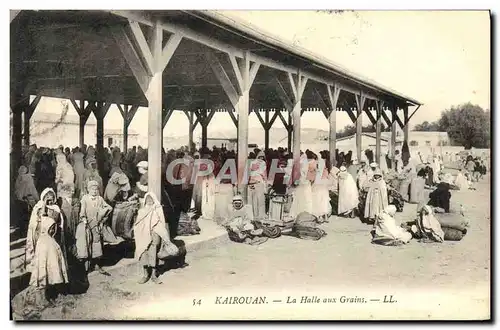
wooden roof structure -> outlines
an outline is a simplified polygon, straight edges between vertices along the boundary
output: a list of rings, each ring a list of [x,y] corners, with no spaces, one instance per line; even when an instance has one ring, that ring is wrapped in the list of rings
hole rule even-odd
[[[220,13],[200,10],[137,11],[85,10],[41,10],[11,11],[10,37],[11,107],[13,114],[13,150],[20,149],[22,136],[29,145],[29,120],[42,96],[70,99],[80,116],[80,144],[83,145],[84,126],[92,111],[97,119],[97,152],[103,150],[104,119],[112,103],[117,105],[124,119],[124,148],[126,149],[128,127],[139,106],[147,106],[149,111],[148,132],[148,163],[160,165],[163,128],[174,110],[183,110],[189,120],[190,142],[195,126],[200,123],[202,130],[202,145],[206,145],[208,124],[216,112],[228,112],[238,129],[238,173],[246,166],[248,142],[248,117],[251,112],[255,113],[265,130],[266,148],[269,141],[269,130],[278,116],[288,131],[288,145],[297,162],[300,154],[301,115],[306,111],[322,111],[330,125],[329,139],[330,157],[335,149],[335,120],[337,111],[346,111],[357,128],[356,140],[358,159],[361,151],[362,112],[366,113],[372,124],[377,127],[377,141],[380,142],[381,121],[393,127],[391,141],[395,145],[395,124],[404,129],[407,141],[409,119],[408,108],[414,105],[418,109],[420,102],[352,72],[302,49],[288,45],[254,27],[236,22]],[[151,166],[149,173],[150,189],[160,197],[161,174],[160,167]],[[378,143],[376,155],[380,155],[380,143]],[[33,102],[29,103],[30,95],[36,96]],[[245,185],[239,181],[244,195]],[[404,115],[402,120],[398,115],[401,110]]]
[[[401,109],[407,105],[420,105],[420,102],[384,87],[304,50],[284,44],[275,38],[256,31],[256,28],[236,23],[215,12],[201,11],[21,11],[11,25],[11,87],[26,94],[72,99],[81,99],[147,106],[148,102],[134,76],[113,35],[116,26],[125,27],[128,35],[134,33],[128,25],[128,19],[134,19],[134,28],[140,28],[144,32],[156,19],[160,19],[166,30],[182,33],[182,39],[163,73],[164,109],[189,110],[201,108],[219,111],[233,111],[232,107],[221,84],[213,72],[205,54],[210,51],[224,68],[230,81],[236,84],[237,78],[231,68],[230,60],[224,56],[224,51],[230,51],[237,57],[243,57],[244,52],[250,52],[251,58],[262,63],[250,92],[250,109],[283,108],[283,103],[278,93],[271,85],[288,73],[296,73],[299,69],[310,79],[302,98],[302,108],[308,111],[320,111],[329,95],[323,84],[340,84],[339,109],[355,107],[355,95],[363,93],[369,101],[382,100],[395,103]],[[288,86],[282,84],[286,92],[291,93]],[[143,33],[147,43],[149,34]],[[170,37],[166,33],[163,43]]]

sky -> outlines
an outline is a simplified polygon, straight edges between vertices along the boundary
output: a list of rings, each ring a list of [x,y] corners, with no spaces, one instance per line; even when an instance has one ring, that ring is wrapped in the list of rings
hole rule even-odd
[[[308,50],[361,75],[424,103],[412,118],[410,126],[426,121],[433,121],[439,118],[442,111],[452,106],[467,102],[477,104],[485,109],[490,108],[490,14],[485,11],[370,11],[346,12],[338,14],[313,11],[221,11],[225,15],[240,22],[246,22],[285,41]],[[164,133],[172,136],[187,135],[188,121],[183,112],[175,112],[165,128]],[[328,122],[321,113],[305,113],[302,118],[302,127],[328,130]],[[236,135],[236,129],[228,114],[216,113],[207,131],[232,128]],[[147,135],[147,109],[140,108],[129,128]],[[122,120],[118,109],[113,105],[105,119],[105,128],[122,128]],[[45,99],[38,106],[37,111],[50,112],[60,112],[60,101]],[[337,117],[337,130],[351,123],[346,113],[339,113]],[[256,129],[262,129],[254,113],[249,119],[249,127]],[[199,126],[194,134],[198,137],[201,133]],[[363,123],[369,123],[368,118],[364,114]],[[282,128],[281,121],[276,121],[275,125]]]

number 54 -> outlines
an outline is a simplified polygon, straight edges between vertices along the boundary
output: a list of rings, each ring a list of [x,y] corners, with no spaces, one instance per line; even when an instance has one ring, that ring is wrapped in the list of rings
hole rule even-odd
[[[198,305],[198,306],[201,305],[201,299],[193,299],[193,306]]]

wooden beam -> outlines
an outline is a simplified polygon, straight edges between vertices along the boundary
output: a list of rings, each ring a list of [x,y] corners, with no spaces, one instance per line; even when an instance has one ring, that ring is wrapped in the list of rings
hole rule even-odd
[[[260,67],[260,64],[258,63],[252,63],[250,69],[249,78],[249,82],[252,87],[253,84],[257,74]]]
[[[360,96],[356,96],[356,101],[357,105],[356,109],[357,113],[356,118],[356,144],[357,158],[359,162],[361,160],[362,148],[363,148],[362,143],[362,115],[364,107],[365,99],[362,94]]]
[[[138,105],[134,105],[129,109],[127,119],[127,125],[131,125],[130,124],[135,116],[137,111],[139,107]]]
[[[118,102],[116,105],[119,110],[121,114],[123,119],[124,119],[124,122],[126,122],[128,111],[128,106],[126,105],[125,104],[123,108]]]
[[[146,69],[149,75],[153,75],[155,71],[155,65],[152,54],[146,39],[139,25],[139,23],[129,19],[129,25],[133,34],[135,43],[136,43],[138,48],[139,54],[143,60]]]
[[[321,106],[321,108],[320,108],[326,119],[328,119],[330,114],[328,113],[331,111],[331,107],[327,105],[325,101],[321,95],[316,88],[313,88],[313,95],[315,95],[319,102]],[[330,111],[327,110],[327,108],[330,108]]]
[[[209,52],[204,55],[213,72],[219,81],[226,94],[234,108],[238,108],[237,107],[239,96],[229,78],[223,67],[217,57]]]
[[[297,86],[297,84],[300,84],[300,75],[298,78],[299,83],[296,82],[295,78],[292,73],[288,72],[287,77],[288,75],[289,84],[291,87],[293,97],[296,101],[299,97]]]
[[[181,35],[185,38],[191,40],[215,50],[226,53],[230,53],[239,58],[243,58],[245,52],[238,48],[209,36],[203,34],[184,26],[169,22],[161,22],[160,24],[163,29],[173,33],[177,33]],[[367,98],[375,100],[381,100],[376,94],[380,93],[404,100],[405,97],[394,94],[371,85],[346,73],[336,71],[334,74],[351,81],[356,85],[362,87]],[[249,54],[249,60],[258,64],[281,71],[294,74],[297,72],[297,68],[291,65],[287,65],[260,55],[253,54]],[[146,25],[153,26],[154,22],[152,18],[149,14],[142,12],[122,10],[109,10],[112,14],[136,21]],[[333,79],[329,79],[312,73],[308,71],[303,71],[303,76],[320,83],[332,85],[336,82]],[[355,94],[359,93],[359,88],[356,89],[345,84],[339,83],[339,87],[348,92]],[[414,100],[408,100],[414,103]],[[374,94],[369,92],[376,92]]]
[[[210,114],[207,116],[206,121],[207,126],[211,121],[213,117],[216,112],[215,110],[211,110]]]
[[[330,161],[331,165],[336,164],[336,120],[337,112],[336,110],[340,92],[340,88],[336,85],[332,86],[330,85],[326,85],[328,97],[329,108],[331,109],[329,113],[329,143]],[[337,164],[337,167],[339,167],[343,164]]]
[[[146,70],[143,65],[135,49],[131,40],[130,40],[123,27],[114,25],[109,27],[112,34],[121,52],[128,64],[140,87],[144,94],[146,94],[151,80],[151,77]]]
[[[233,110],[232,109],[228,109],[227,113],[228,113],[232,120],[235,126],[238,127],[238,121],[235,115]]]
[[[267,124],[263,119],[259,112],[260,111],[255,111],[255,113],[263,128],[266,129],[266,124]]]
[[[367,109],[365,109],[365,113],[366,113],[369,119],[372,124],[372,125],[376,125],[377,120],[375,118],[372,113],[371,113],[369,108]]]
[[[395,120],[399,125],[401,129],[404,129],[404,125],[405,126],[399,117],[397,113],[397,109],[396,107],[395,116],[394,118],[393,116],[393,120]]]
[[[381,106],[381,114],[385,121],[388,127],[391,127],[393,123],[393,122],[388,116],[385,112],[385,111]]]
[[[229,59],[233,69],[237,82],[236,86],[237,86],[239,95],[242,95],[243,91],[244,91],[243,78],[241,74],[240,68],[236,58],[233,54],[228,54]]]
[[[149,191],[153,193],[157,196],[162,196],[162,172],[160,164],[162,163],[163,125],[162,111],[163,101],[163,72],[161,63],[162,53],[163,31],[158,20],[153,24],[150,46],[151,52],[153,59],[153,75],[150,81],[146,95],[148,102],[148,162],[150,165],[148,169],[148,185]]]
[[[165,127],[174,111],[175,110],[169,109],[164,109],[162,115],[162,128],[166,128]]]
[[[377,101],[375,102],[376,106],[376,125],[375,123],[376,129],[376,146],[375,157],[376,161],[379,165],[379,169],[382,161],[386,161],[385,159],[381,159],[381,130],[382,122],[381,124],[382,117],[381,112],[383,111],[382,108],[383,102]]]
[[[272,127],[280,112],[280,110],[278,109],[276,109],[274,114],[273,116],[269,122],[269,128],[271,128]]]
[[[287,130],[289,130],[291,126],[290,123],[289,125],[281,112],[278,112],[279,117],[284,126]]]
[[[273,79],[273,84],[279,97],[282,101],[284,106],[287,110],[287,111],[291,111],[293,108],[293,104],[283,86],[277,77],[275,77],[274,81]]]
[[[161,71],[165,70],[169,62],[173,56],[180,43],[182,40],[182,36],[178,34],[172,34],[166,44],[162,51],[162,56],[160,70],[161,68]]]
[[[345,108],[345,110],[349,116],[353,124],[355,124],[357,120],[356,114],[355,116],[351,108]]]
[[[409,137],[409,127],[408,110],[408,106],[406,106],[403,108],[404,116],[404,129],[403,127],[404,133],[404,139],[406,142],[410,142],[408,141]]]

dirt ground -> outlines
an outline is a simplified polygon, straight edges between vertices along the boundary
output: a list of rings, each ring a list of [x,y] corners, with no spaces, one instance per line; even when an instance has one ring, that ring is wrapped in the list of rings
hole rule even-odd
[[[220,319],[461,319],[488,319],[490,315],[490,177],[476,184],[477,191],[452,191],[452,202],[463,204],[470,223],[469,232],[461,242],[427,243],[412,241],[407,245],[398,247],[385,247],[371,244],[370,226],[360,223],[359,219],[331,217],[330,222],[321,226],[329,234],[318,242],[283,236],[258,246],[231,243],[195,252],[187,256],[188,267],[169,271],[161,276],[162,284],[147,283],[143,285],[135,283],[140,276],[138,265],[133,265],[113,270],[111,278],[96,274],[90,277],[90,289],[83,295],[62,298],[57,306],[45,309],[39,317],[43,319]],[[218,296],[266,296],[265,305],[217,305]],[[397,213],[397,218],[403,221],[412,219],[416,213],[416,205],[405,204],[404,213]],[[286,303],[295,299],[299,302],[303,296],[318,297],[320,303]],[[364,299],[363,303],[348,303],[343,297]],[[383,303],[384,299],[393,303]]]

